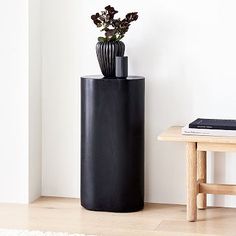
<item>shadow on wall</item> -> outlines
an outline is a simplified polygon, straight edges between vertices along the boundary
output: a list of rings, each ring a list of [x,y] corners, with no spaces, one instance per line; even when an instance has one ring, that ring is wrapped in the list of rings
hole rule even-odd
[[[162,31],[162,37],[157,37],[153,35],[155,39],[155,46],[149,45],[145,42],[139,42],[138,54],[142,57],[129,57],[131,67],[130,69],[131,75],[133,71],[138,74],[145,75],[146,79],[146,100],[145,109],[146,115],[145,119],[146,123],[145,132],[146,133],[145,148],[146,167],[145,172],[145,190],[146,196],[145,200],[149,202],[172,203],[185,203],[185,162],[184,145],[180,144],[166,143],[158,142],[157,139],[158,134],[171,125],[183,125],[189,121],[192,117],[194,106],[194,99],[192,89],[191,78],[186,64],[184,63],[186,59],[186,54],[182,51],[184,40],[176,39],[174,43],[168,39],[173,38],[175,33],[173,29]],[[129,46],[127,50],[128,55],[137,55],[137,48],[130,43],[127,43]],[[138,41],[143,39],[139,37]]]
[[[151,72],[148,71],[146,78],[146,141],[145,149],[146,167],[146,188],[146,200],[150,202],[171,203],[185,203],[185,161],[184,144],[179,144],[158,142],[157,137],[163,130],[172,125],[183,125],[191,119],[193,112],[193,97],[191,89],[189,85],[189,80],[185,74],[185,67],[180,65],[180,69],[174,73],[166,74],[158,67],[150,68]],[[156,73],[156,77],[152,75]],[[147,51],[146,53],[152,53]]]

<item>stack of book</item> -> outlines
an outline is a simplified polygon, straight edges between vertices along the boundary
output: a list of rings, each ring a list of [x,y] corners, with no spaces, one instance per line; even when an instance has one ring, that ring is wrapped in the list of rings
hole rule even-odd
[[[223,136],[236,137],[236,120],[215,119],[205,119],[199,118],[182,128],[182,134],[186,135],[215,136]]]

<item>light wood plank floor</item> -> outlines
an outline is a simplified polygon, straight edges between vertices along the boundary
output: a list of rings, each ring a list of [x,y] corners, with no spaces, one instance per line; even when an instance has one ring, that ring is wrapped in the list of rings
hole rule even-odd
[[[116,236],[120,235],[130,236],[134,235],[141,236],[163,236],[208,235],[236,235],[236,209],[224,208],[210,208],[205,211],[198,211],[198,222],[193,223],[185,222],[186,210],[185,206],[176,205],[146,204],[144,210],[136,213],[112,213],[87,211],[80,206],[79,200],[75,199],[55,198],[43,197],[30,205],[8,204],[0,204],[0,228],[17,229],[24,229],[50,231],[61,231],[75,233],[82,233],[109,236]]]

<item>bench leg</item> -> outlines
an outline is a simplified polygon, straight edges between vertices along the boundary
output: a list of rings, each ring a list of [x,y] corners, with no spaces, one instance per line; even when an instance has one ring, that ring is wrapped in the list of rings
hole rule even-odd
[[[187,220],[191,222],[196,221],[197,217],[197,154],[196,143],[194,143],[190,142],[186,144],[186,148],[187,168]]]
[[[202,183],[206,183],[207,174],[206,167],[206,151],[199,151],[197,152],[198,158],[197,156],[198,161],[197,165],[198,179]],[[197,197],[197,201],[198,209],[202,209],[202,210],[206,209],[207,204],[207,200],[206,195],[205,193],[199,193]]]

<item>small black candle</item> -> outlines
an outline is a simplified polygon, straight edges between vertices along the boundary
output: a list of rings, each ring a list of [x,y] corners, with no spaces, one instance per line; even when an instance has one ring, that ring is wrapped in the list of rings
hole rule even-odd
[[[126,56],[117,56],[116,59],[116,77],[120,78],[124,78],[128,76],[128,57]]]

